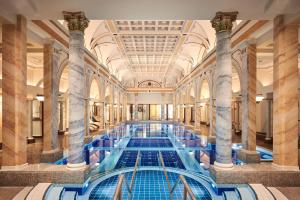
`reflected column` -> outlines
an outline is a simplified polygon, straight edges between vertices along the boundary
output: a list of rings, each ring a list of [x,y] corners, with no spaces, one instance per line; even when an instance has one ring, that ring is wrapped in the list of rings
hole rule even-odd
[[[216,31],[217,42],[216,49],[216,92],[216,160],[214,166],[218,168],[228,169],[233,167],[232,158],[232,152],[231,148],[232,140],[231,108],[232,94],[232,72],[231,49],[231,44],[230,40],[231,36],[232,22],[236,20],[237,12],[217,12],[215,18],[211,22],[213,27]]]
[[[84,124],[85,104],[84,91],[85,87],[84,68],[84,31],[88,26],[88,21],[83,12],[63,12],[64,18],[68,23],[69,33],[69,132],[68,137],[69,141],[68,154],[68,168],[76,168],[76,169],[84,167],[86,163],[85,163],[83,155],[84,140],[85,128]]]

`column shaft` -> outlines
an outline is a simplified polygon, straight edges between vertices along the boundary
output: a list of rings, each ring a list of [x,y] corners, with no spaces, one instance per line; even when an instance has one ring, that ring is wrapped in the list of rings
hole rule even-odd
[[[27,71],[27,35],[26,37],[27,29],[27,24],[26,19],[22,16],[17,16],[17,24],[4,24],[2,27],[2,79],[2,95],[3,115],[2,122],[3,126],[2,145],[3,152],[2,153],[2,166],[8,166],[21,165],[27,162],[27,112],[26,95],[27,87],[26,89]]]
[[[289,166],[298,168],[298,81],[299,77],[298,70],[298,24],[288,25],[284,25],[284,20],[283,16],[279,16],[274,19],[274,63],[273,81],[274,80],[273,88],[274,92],[274,106],[273,113],[274,117],[273,130],[273,163],[280,166]]]
[[[256,44],[246,44],[246,47],[242,51],[242,109],[242,144],[244,149],[252,151],[256,151]]]
[[[57,138],[58,130],[58,113],[57,115],[58,107],[58,81],[55,79],[58,73],[59,65],[59,55],[56,49],[54,48],[52,43],[44,45],[44,98],[45,96],[44,105],[44,109],[43,116],[44,120],[43,129],[43,151],[45,152],[57,149],[58,147],[58,136]]]
[[[232,84],[232,65],[231,61],[230,40],[230,31],[225,31],[217,34],[216,61],[217,59],[216,76],[217,74],[216,81],[216,162],[224,164],[232,164],[231,147],[232,132],[231,117],[231,108],[232,90],[231,92]]]
[[[215,165],[216,167],[229,168],[233,167],[232,160],[232,151],[231,147],[232,143],[232,125],[231,112],[232,90],[232,72],[231,49],[231,44],[230,40],[231,36],[232,23],[236,18],[237,12],[233,12],[229,13],[218,12],[215,17],[211,22],[216,31],[217,44],[216,47],[216,89],[216,158]]]

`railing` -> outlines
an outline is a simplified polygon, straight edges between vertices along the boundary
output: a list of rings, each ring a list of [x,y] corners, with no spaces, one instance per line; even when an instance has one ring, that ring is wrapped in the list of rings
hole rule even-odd
[[[173,186],[172,188],[171,183],[168,176],[167,171],[165,167],[165,165],[164,160],[160,151],[159,152],[159,158],[161,162],[161,165],[163,169],[164,175],[165,175],[168,186],[168,187],[170,194],[170,200],[172,200],[172,196],[177,186],[180,181],[182,182],[184,186],[183,197],[184,200],[187,200],[187,194],[189,194],[189,195],[192,200],[196,200],[196,198],[194,194],[186,180],[183,175],[180,175]]]
[[[122,200],[122,186],[124,179],[124,174],[121,174],[118,179],[117,187],[116,188],[113,198],[113,200]]]
[[[113,200],[121,200],[122,198],[122,188],[123,182],[125,182],[127,191],[128,191],[128,199],[132,199],[132,191],[135,180],[135,178],[137,171],[139,163],[140,157],[140,151],[138,151],[137,159],[136,160],[134,170],[132,175],[130,184],[129,185],[126,179],[124,174],[122,174],[119,176],[117,185],[113,198]]]

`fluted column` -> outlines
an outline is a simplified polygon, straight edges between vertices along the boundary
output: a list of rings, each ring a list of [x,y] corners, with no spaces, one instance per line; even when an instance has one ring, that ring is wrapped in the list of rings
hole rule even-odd
[[[2,144],[2,166],[12,166],[25,164],[27,161],[27,108],[26,99],[27,61],[26,57],[27,49],[27,20],[22,16],[17,16],[17,20],[16,24],[3,24],[2,29],[2,94],[3,115],[2,120],[3,127]]]
[[[298,66],[298,32],[299,24],[284,25],[284,16],[277,16],[274,20],[274,32],[273,30],[274,51],[273,60],[274,58],[273,87],[274,93],[273,97],[274,101],[273,114],[274,118],[273,129],[273,164],[280,167],[284,167],[286,169],[295,169],[299,170],[298,161],[298,84],[299,79]]]
[[[42,157],[49,157],[49,154],[53,154],[59,152],[58,145],[58,93],[59,88],[57,78],[59,67],[59,61],[60,57],[59,52],[57,45],[54,41],[48,41],[44,46],[44,98],[45,96],[44,102],[44,106],[43,117],[44,121],[43,128],[43,152]],[[53,160],[47,160],[49,162]],[[42,162],[44,159],[42,158]]]
[[[84,124],[85,104],[84,106],[85,96],[84,89],[85,89],[84,66],[84,31],[88,25],[88,21],[85,16],[83,12],[63,12],[64,18],[68,23],[69,33],[69,132],[68,137],[69,141],[68,154],[68,168],[80,168],[86,165],[85,164],[83,154],[84,140],[84,136],[85,128]]]
[[[109,99],[109,105],[110,103],[109,110],[109,126],[113,126],[114,124],[114,88],[115,87],[111,86],[112,87],[111,92]]]
[[[200,104],[198,101],[195,105],[195,130],[200,131],[200,124],[201,118],[200,120],[201,114],[201,108],[199,104]]]
[[[231,36],[232,22],[236,20],[237,12],[223,13],[225,12],[217,12],[215,18],[211,21],[213,27],[216,31],[217,42],[216,49],[216,156],[215,167],[222,168],[233,168],[232,159],[232,152],[231,148],[232,140],[231,110],[232,92],[232,68],[230,38]]]

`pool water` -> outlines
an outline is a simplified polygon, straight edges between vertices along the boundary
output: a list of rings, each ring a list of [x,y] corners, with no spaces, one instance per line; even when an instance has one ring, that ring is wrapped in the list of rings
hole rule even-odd
[[[163,164],[160,158],[161,154],[170,179],[173,185],[178,177],[178,173],[169,172],[171,169],[178,170],[183,170],[190,173],[195,173],[209,178],[209,166],[214,164],[216,156],[216,145],[208,143],[207,137],[203,136],[197,135],[181,126],[174,124],[150,123],[136,123],[118,127],[102,135],[95,137],[91,143],[85,145],[84,150],[84,154],[86,162],[92,170],[90,174],[92,178],[90,191],[88,195],[88,199],[111,199],[116,187],[118,176],[121,172],[126,175],[126,179],[130,180],[132,172],[124,172],[124,170],[133,170],[139,155],[138,170],[133,190],[133,199],[169,199],[170,195],[167,186],[166,178],[161,170]],[[196,180],[186,177],[187,180],[198,199],[211,199],[211,193],[207,192],[208,187]],[[241,165],[246,164],[237,159],[237,151],[243,147],[239,144],[233,144],[232,149],[232,160],[235,165]],[[272,153],[258,146],[257,150],[261,156],[261,160],[272,161]],[[173,199],[182,199],[182,184],[180,184],[173,195]],[[112,176],[95,184],[95,182],[111,172],[118,172],[119,174]],[[55,163],[62,165],[67,163],[67,158],[63,158]],[[127,191],[124,185],[123,190],[123,199],[127,199]],[[152,171],[147,169],[152,167]]]
[[[149,199],[158,200],[163,200],[170,199],[170,195],[166,179],[162,171],[141,171],[136,173],[135,182],[133,189],[134,193],[133,194],[132,199],[149,200]],[[91,192],[89,198],[91,200],[108,200],[112,199],[118,180],[118,176],[113,176],[99,183]],[[186,179],[194,193],[197,199],[210,200],[212,199],[209,193],[203,185],[197,181],[191,178],[186,177]],[[183,184],[180,182],[173,193],[172,199],[177,200],[183,200]],[[171,184],[173,186],[177,180],[179,176],[177,173],[168,172],[168,176]],[[128,193],[124,183],[122,190],[123,199],[128,199]],[[126,173],[125,177],[127,181],[131,180],[132,173]]]

